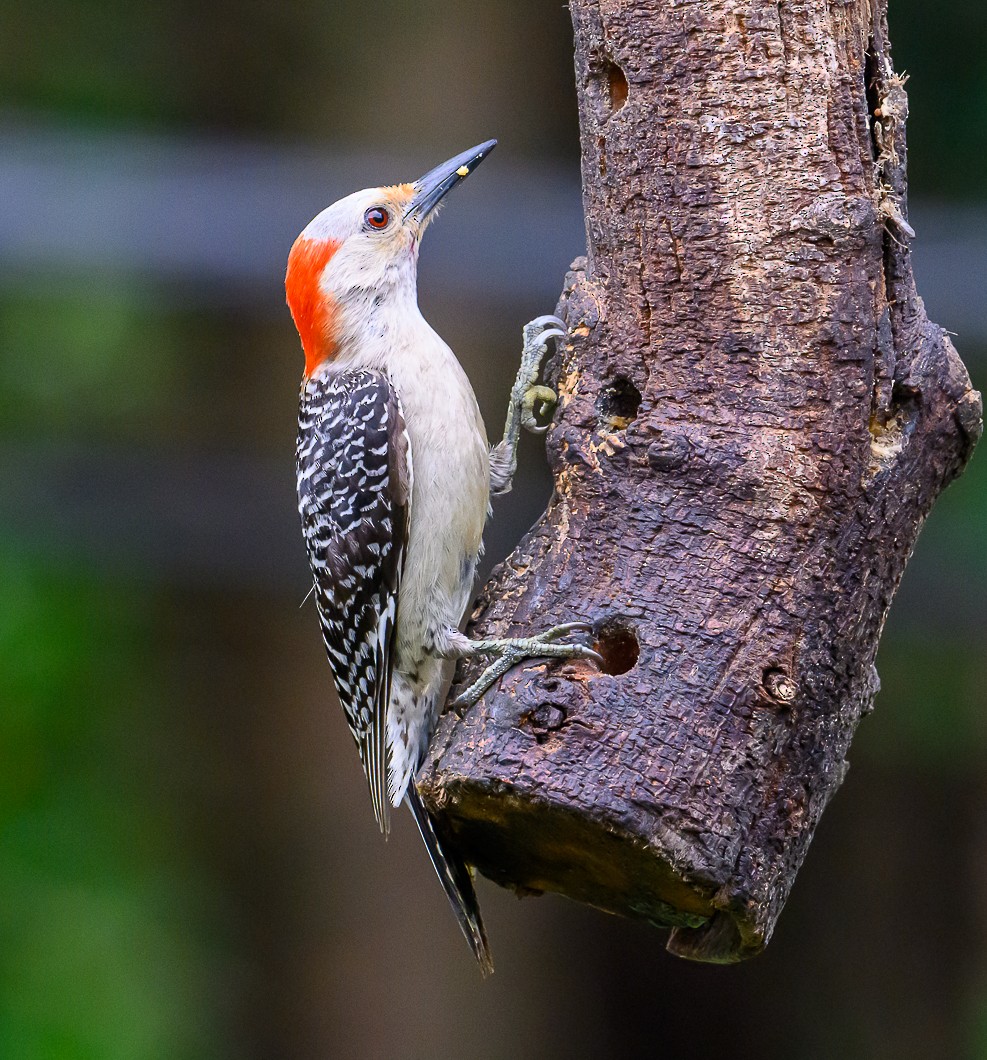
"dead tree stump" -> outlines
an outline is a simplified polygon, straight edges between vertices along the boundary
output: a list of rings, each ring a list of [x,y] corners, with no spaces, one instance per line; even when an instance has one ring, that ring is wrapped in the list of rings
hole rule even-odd
[[[475,636],[519,635],[561,621],[590,620],[608,669],[532,661],[511,671],[462,722],[447,715],[422,778],[424,797],[445,816],[468,858],[489,878],[517,889],[553,892],[672,928],[669,949],[682,956],[727,963],[758,953],[769,938],[820,815],[845,774],[849,741],[879,688],[874,659],[884,618],[921,524],[939,492],[962,469],[981,430],[981,401],[945,332],[927,319],[912,279],[905,197],[905,91],[889,60],[885,0],[862,3],[816,0],[572,0],[588,251],[568,275],[559,309],[571,336],[554,367],[560,401],[547,446],[556,486],[549,510],[489,582],[472,621]]]

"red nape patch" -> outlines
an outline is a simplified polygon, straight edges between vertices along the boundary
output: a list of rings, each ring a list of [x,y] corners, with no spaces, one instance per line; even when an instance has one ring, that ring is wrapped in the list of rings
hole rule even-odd
[[[287,302],[300,337],[305,356],[305,377],[310,376],[321,363],[335,354],[337,346],[334,335],[336,306],[332,298],[319,290],[319,279],[326,265],[341,244],[331,240],[314,240],[300,236],[295,242],[289,254],[285,281]]]

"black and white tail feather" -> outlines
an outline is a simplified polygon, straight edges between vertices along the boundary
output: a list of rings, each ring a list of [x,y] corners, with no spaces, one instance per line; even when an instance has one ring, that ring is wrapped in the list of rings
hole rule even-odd
[[[400,403],[385,373],[367,370],[348,370],[306,379],[301,394],[297,454],[297,483],[300,515],[314,583],[315,597],[324,641],[337,692],[367,776],[374,813],[383,834],[388,833],[390,798],[400,799],[402,792],[389,790],[391,767],[387,717],[391,696],[398,594],[403,567],[412,492],[412,455]],[[404,794],[443,887],[484,975],[493,969],[469,869],[421,803],[412,776]]]
[[[413,815],[435,870],[457,918],[462,931],[476,958],[482,974],[486,976],[493,972],[493,965],[486,935],[469,869],[452,844],[440,837],[438,822],[426,811],[413,781],[407,789],[405,800]]]

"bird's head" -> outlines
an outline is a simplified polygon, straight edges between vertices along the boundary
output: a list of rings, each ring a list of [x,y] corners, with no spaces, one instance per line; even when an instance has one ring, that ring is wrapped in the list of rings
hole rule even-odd
[[[286,298],[302,343],[306,361],[305,376],[309,376],[321,364],[336,355],[342,343],[357,338],[372,324],[374,312],[386,302],[416,297],[416,270],[419,241],[445,195],[473,171],[497,144],[492,139],[458,155],[434,169],[415,182],[359,191],[339,200],[316,216],[297,238],[289,254],[286,277]]]

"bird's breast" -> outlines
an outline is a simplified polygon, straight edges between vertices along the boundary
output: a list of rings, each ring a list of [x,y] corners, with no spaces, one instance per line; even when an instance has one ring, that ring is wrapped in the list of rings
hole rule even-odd
[[[486,434],[474,395],[466,375],[449,348],[437,337],[431,349],[410,353],[406,360],[392,361],[388,370],[402,407],[410,442],[413,483],[408,546],[399,609],[399,623],[402,634],[411,627],[426,631],[435,626],[458,626],[470,597],[475,560],[480,551],[489,500],[489,458]]]

